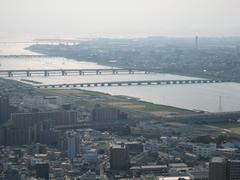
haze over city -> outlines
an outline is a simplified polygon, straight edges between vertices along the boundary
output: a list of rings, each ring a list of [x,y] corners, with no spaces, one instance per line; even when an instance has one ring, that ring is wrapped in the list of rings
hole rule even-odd
[[[154,36],[193,36],[197,35],[202,36],[236,36],[240,35],[240,22],[239,20],[240,14],[239,10],[240,2],[237,0],[148,0],[58,0],[5,0],[1,0],[0,15],[1,28],[0,33],[0,38],[13,37],[23,38],[47,36],[60,37],[131,37]]]

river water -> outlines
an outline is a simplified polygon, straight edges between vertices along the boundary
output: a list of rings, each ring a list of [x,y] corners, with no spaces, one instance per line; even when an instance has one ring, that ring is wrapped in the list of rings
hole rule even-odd
[[[166,85],[160,86],[156,85],[146,86],[96,87],[88,87],[84,89],[108,93],[114,95],[121,95],[134,97],[145,101],[188,109],[201,110],[212,112],[227,111],[240,111],[240,84],[236,83],[220,83],[218,84],[206,84],[184,85]],[[0,43],[0,69],[36,69],[71,68],[87,69],[104,68],[111,68],[93,63],[81,61],[81,62],[70,59],[55,57],[9,57],[6,55],[39,55],[24,49],[26,47],[32,45],[29,43]],[[113,81],[142,80],[157,80],[190,79],[198,79],[194,77],[187,77],[170,74],[153,74],[147,75],[139,73],[132,75],[127,74],[119,75],[90,75],[80,76],[76,75],[72,76],[58,76],[42,77],[38,76],[30,77],[12,77],[16,80],[21,81],[26,79],[40,82],[43,84],[56,84],[69,83]],[[221,98],[221,104],[220,101],[220,96]]]

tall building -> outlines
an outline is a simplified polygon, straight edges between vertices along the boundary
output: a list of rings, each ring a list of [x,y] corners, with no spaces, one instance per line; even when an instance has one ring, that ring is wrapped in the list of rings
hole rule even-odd
[[[223,158],[217,157],[215,157],[211,159],[209,165],[209,180],[227,180],[226,177],[226,160]]]
[[[32,129],[30,128],[24,128],[26,129],[20,128],[21,129],[15,128],[6,128],[5,131],[5,145],[10,146],[19,146],[25,144],[29,144],[33,142]]]
[[[80,139],[77,133],[73,132],[67,132],[67,155],[69,159],[73,159],[79,152],[79,147]]]
[[[227,180],[240,180],[240,160],[228,160],[227,165]]]
[[[39,162],[35,165],[36,171],[36,178],[44,179],[45,180],[49,180],[49,164],[46,162]]]
[[[113,170],[128,170],[129,168],[130,162],[128,150],[124,144],[120,144],[122,145],[114,145],[111,147],[110,148],[110,169]]]
[[[75,111],[53,111],[48,112],[43,112],[23,113],[12,113],[11,116],[11,120],[14,124],[16,127],[21,128],[32,127],[37,124],[44,123],[51,127],[54,126],[59,125],[63,125],[75,123],[77,120],[77,112]]]
[[[101,107],[100,105],[96,105],[92,112],[92,117],[93,121],[99,122],[106,121],[114,121],[119,120],[120,116],[120,111],[118,109],[110,107]]]
[[[4,96],[0,96],[0,125],[1,125],[8,121],[9,115],[9,98]]]

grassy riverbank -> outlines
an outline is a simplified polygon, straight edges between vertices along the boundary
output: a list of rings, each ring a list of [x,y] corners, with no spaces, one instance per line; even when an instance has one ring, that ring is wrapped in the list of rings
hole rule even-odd
[[[109,94],[100,92],[86,90],[78,89],[52,89],[46,91],[55,93],[54,92],[58,94],[69,95],[77,97],[81,99],[85,102],[87,102],[88,106],[94,107],[92,106],[97,103],[108,106],[113,106],[118,108],[127,110],[133,112],[140,112],[159,117],[170,115],[180,115],[195,114],[196,112],[189,110],[175,107],[156,104],[144,101],[142,101],[138,99],[125,96],[113,96]]]

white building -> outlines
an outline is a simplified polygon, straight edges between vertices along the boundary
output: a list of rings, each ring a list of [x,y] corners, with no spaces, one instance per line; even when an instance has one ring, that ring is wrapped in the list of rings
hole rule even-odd
[[[212,156],[216,151],[216,143],[205,144],[201,143],[196,143],[198,144],[193,144],[193,153],[194,153],[200,157],[207,158]]]

